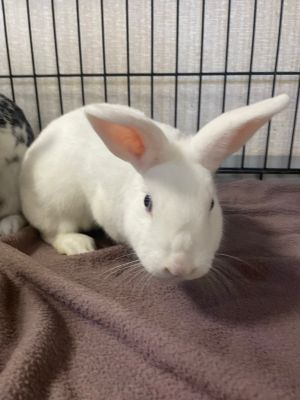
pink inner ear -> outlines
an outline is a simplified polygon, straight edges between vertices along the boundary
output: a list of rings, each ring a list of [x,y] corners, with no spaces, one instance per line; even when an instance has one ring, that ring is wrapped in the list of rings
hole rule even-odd
[[[125,127],[117,125],[116,124],[116,129],[117,131],[115,140],[118,140],[120,144],[121,145],[126,148],[128,152],[129,152],[137,157],[141,157],[145,152],[145,146],[143,141],[141,137],[138,133],[136,129],[132,127]]]
[[[88,116],[91,122],[95,129],[100,135],[111,150],[115,152],[123,158],[122,155],[126,158],[125,154],[132,155],[139,158],[145,153],[145,145],[142,136],[135,127],[126,126],[117,124],[100,119],[93,116]]]

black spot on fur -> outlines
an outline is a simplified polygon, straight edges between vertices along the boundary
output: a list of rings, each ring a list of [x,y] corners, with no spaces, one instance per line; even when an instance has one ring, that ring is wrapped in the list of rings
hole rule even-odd
[[[6,158],[5,160],[7,164],[17,163],[21,160],[20,159],[18,155],[16,155],[10,158]]]
[[[3,209],[5,202],[3,198],[2,198],[0,198],[0,211],[2,207]]]
[[[34,139],[34,135],[32,129],[25,116],[22,110],[12,101],[3,95],[0,94],[0,129],[2,125],[3,126],[10,125],[12,129],[11,130],[16,139],[16,144],[22,143],[28,146],[32,143]]]

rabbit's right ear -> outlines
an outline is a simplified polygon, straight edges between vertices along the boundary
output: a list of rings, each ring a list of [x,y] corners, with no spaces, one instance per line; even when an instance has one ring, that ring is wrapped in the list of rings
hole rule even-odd
[[[140,112],[131,109],[125,106],[105,104],[94,105],[86,106],[84,110],[87,117],[93,128],[100,137],[109,150],[115,155],[125,161],[129,162],[139,171],[144,171],[152,167],[165,161],[168,157],[168,153],[170,145],[166,137],[157,125]]]
[[[215,119],[202,128],[192,139],[187,141],[187,149],[191,157],[210,170],[215,171],[228,156],[240,149],[261,126],[272,118],[271,117],[285,108],[289,102],[289,97],[284,94],[247,106],[242,107],[225,113]]]

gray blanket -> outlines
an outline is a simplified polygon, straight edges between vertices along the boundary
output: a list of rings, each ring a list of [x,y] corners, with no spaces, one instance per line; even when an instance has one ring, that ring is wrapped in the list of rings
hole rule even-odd
[[[116,399],[174,399],[267,400],[300,399],[300,185],[284,183],[267,183],[247,180],[222,185],[219,190],[225,213],[225,225],[224,240],[216,261],[220,273],[197,281],[180,284],[151,278],[145,273],[124,268],[122,273],[116,266],[130,261],[132,256],[126,247],[110,243],[101,233],[97,235],[99,247],[97,251],[83,255],[69,257],[57,254],[53,249],[41,241],[36,231],[27,227],[15,236],[2,238],[0,247],[0,399],[30,399],[34,400],[53,399]]]

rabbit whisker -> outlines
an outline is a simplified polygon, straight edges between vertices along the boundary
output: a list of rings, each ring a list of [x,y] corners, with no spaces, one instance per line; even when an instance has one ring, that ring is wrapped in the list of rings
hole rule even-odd
[[[129,275],[124,278],[121,283],[123,284],[124,283],[127,285],[132,283],[142,272],[143,274],[143,269],[140,268],[143,266],[139,265],[138,265],[136,269],[133,272],[133,274],[126,274]]]
[[[253,268],[253,266],[244,260],[243,260],[240,258],[236,256],[234,256],[224,253],[217,253],[217,256],[227,257],[232,259],[236,261],[238,261],[250,267],[251,268]]]
[[[106,278],[118,272],[134,266],[134,265],[138,263],[137,260],[126,263],[118,265],[103,272],[101,276],[101,277]]]
[[[132,283],[132,288],[131,292],[134,291],[135,291],[137,282],[141,281],[140,280],[140,278],[143,278],[146,270],[142,269],[133,276],[134,277],[126,282],[127,286],[129,284],[131,285]]]
[[[113,259],[112,261],[117,261],[123,258],[129,257],[136,254],[135,253],[134,251],[133,251],[131,251],[127,253],[122,255],[119,257]]]
[[[129,268],[124,269],[124,273],[123,271],[117,275],[117,277],[122,276],[122,278],[123,278],[127,278],[131,276],[133,272],[140,270],[141,266],[142,265],[138,263],[135,265],[127,267]],[[126,281],[123,279],[123,283]]]
[[[142,284],[144,284],[146,279],[148,278],[148,274],[144,269],[143,272],[139,278],[137,278],[135,286],[137,289],[137,293],[139,293],[142,286]]]
[[[144,292],[148,286],[149,288],[150,283],[152,279],[152,276],[149,272],[148,275],[145,279],[143,286],[141,288],[141,295],[143,294],[143,290]]]
[[[234,286],[233,285],[229,278],[224,271],[224,270],[219,267],[214,267],[216,268],[213,268],[214,273],[218,276],[219,280],[219,281],[222,285],[227,291],[229,293],[231,293]]]

